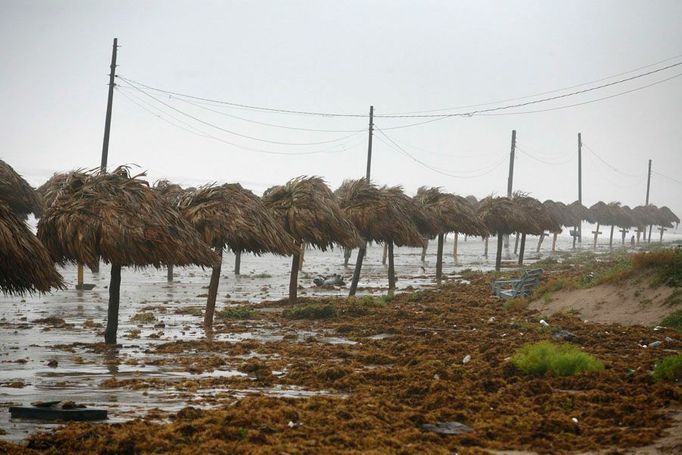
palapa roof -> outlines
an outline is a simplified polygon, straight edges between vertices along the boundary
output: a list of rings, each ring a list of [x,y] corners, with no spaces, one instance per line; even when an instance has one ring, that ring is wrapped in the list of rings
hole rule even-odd
[[[60,194],[70,175],[76,175],[83,177],[87,174],[81,169],[69,172],[59,173],[55,173],[44,183],[36,189],[36,190],[42,198],[44,203],[45,208],[49,207]]]
[[[522,229],[517,232],[535,235],[543,234],[545,231],[556,232],[561,232],[561,225],[554,219],[544,205],[538,200],[529,196],[525,193],[517,191],[513,194],[512,201],[526,217],[526,221]]]
[[[312,177],[302,176],[293,179],[283,185],[275,186],[266,190],[263,196],[263,201],[267,208],[273,212],[276,221],[298,242],[304,242],[324,251],[335,244],[352,249],[361,245],[358,233],[353,224],[344,214],[332,192],[321,177]]]
[[[64,288],[62,278],[56,270],[53,262],[47,250],[25,223],[6,203],[0,201],[0,291],[7,294],[22,294],[26,292],[46,292],[53,288]]]
[[[32,212],[37,218],[41,215],[43,207],[43,203],[41,198],[25,179],[24,179],[8,164],[4,161],[0,159],[0,201],[5,202],[11,210],[22,218]]]
[[[567,209],[565,221],[570,224],[563,224],[566,226],[579,226],[583,220],[587,220],[588,214],[588,208],[583,205],[580,201],[577,200],[572,203],[567,205]]]
[[[662,220],[663,224],[659,224],[663,227],[673,227],[673,223],[679,225],[680,219],[666,206],[662,206],[659,210],[661,220]]]
[[[185,190],[179,185],[171,182],[166,179],[161,179],[154,182],[153,189],[159,193],[163,197],[170,202],[173,206],[177,206],[181,198],[184,194],[191,190]]]
[[[438,230],[437,234],[442,234],[450,232],[456,232],[474,236],[484,236],[488,235],[488,229],[484,223],[465,198],[449,193],[443,193],[439,187],[420,187],[417,192],[415,199],[435,221]]]
[[[516,232],[524,232],[528,227],[529,222],[526,216],[512,200],[511,198],[489,196],[479,201],[479,206],[478,215],[487,227],[490,232],[499,235],[510,234]]]
[[[618,214],[617,221],[616,225],[621,228],[628,229],[639,224],[636,218],[636,214],[633,211],[629,206],[625,205],[626,206],[617,206],[620,211]]]
[[[466,200],[473,210],[476,211],[478,210],[479,203],[478,199],[474,196],[473,195],[469,195],[465,197]]]
[[[569,219],[566,205],[561,202],[549,200],[543,201],[543,205],[551,218],[557,229],[550,231],[557,234],[561,232],[560,226],[569,226],[573,225],[569,223]]]
[[[425,245],[424,235],[432,235],[437,232],[437,228],[433,220],[422,207],[411,198],[405,194],[401,186],[383,186],[379,189],[388,199],[395,212],[396,223],[395,236],[390,240],[395,244],[399,246],[408,246],[417,247]]]
[[[598,223],[602,225],[615,225],[614,215],[611,209],[607,204],[600,200],[589,208],[586,216],[586,220],[591,223]]]
[[[71,174],[62,188],[62,192],[45,212],[38,224],[38,236],[46,247],[55,261],[61,264],[68,262],[81,263],[95,268],[100,257],[106,262],[121,266],[138,266],[184,265],[195,264],[210,267],[218,262],[219,258],[200,238],[194,227],[181,217],[179,213],[141,178],[144,174],[131,176],[127,167],[119,167],[110,174],[95,172],[84,174]]]
[[[356,180],[345,180],[339,188],[334,193],[340,206],[344,213],[353,224],[362,238],[367,241],[378,242],[401,242],[407,237],[419,237],[419,242],[423,242],[413,221],[404,215],[397,205],[397,200],[387,191],[383,190],[361,178]]]
[[[249,190],[245,189],[239,184],[227,184],[219,185],[211,184],[183,194],[178,200],[178,207],[183,217],[196,228],[205,242],[215,248],[229,247],[234,251],[244,251],[257,254],[270,253],[285,255],[294,254],[297,250],[293,239],[274,218],[261,199]]]

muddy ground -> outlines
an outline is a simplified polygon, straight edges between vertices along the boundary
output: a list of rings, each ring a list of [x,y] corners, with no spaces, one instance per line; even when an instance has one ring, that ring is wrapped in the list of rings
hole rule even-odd
[[[154,452],[211,453],[389,453],[480,453],[509,449],[542,453],[592,452],[606,450],[608,454],[646,446],[656,453],[680,453],[682,442],[665,431],[680,420],[682,385],[654,382],[649,374],[658,359],[681,351],[680,333],[667,329],[586,322],[572,314],[556,314],[540,324],[544,315],[519,305],[508,308],[499,300],[489,295],[490,275],[466,272],[434,290],[404,292],[389,300],[376,297],[349,301],[332,297],[304,299],[301,303],[314,303],[325,319],[300,319],[286,301],[257,303],[239,319],[219,318],[213,338],[191,337],[147,343],[141,352],[131,348],[129,340],[116,350],[97,343],[67,343],[53,348],[83,359],[104,359],[107,370],[94,385],[99,393],[133,394],[154,403],[154,396],[171,397],[184,406],[181,410],[146,408],[144,416],[137,408],[136,419],[114,424],[71,424],[48,433],[32,434],[22,445],[2,444],[0,450],[12,453],[44,452],[119,453]],[[568,377],[528,377],[518,372],[508,360],[517,348],[527,343],[550,338],[561,328],[575,335],[573,342],[605,363],[605,370]],[[454,421],[472,428],[459,435],[443,435],[425,430],[421,425]],[[138,336],[146,338],[160,331],[158,319],[142,322]],[[193,331],[201,316],[189,316],[187,325]],[[659,348],[643,347],[654,341],[663,341]],[[243,336],[261,332],[268,337]]]

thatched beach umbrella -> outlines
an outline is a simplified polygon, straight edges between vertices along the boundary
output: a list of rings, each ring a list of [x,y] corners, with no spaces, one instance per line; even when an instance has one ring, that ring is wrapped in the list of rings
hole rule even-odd
[[[575,247],[576,239],[580,242],[582,242],[582,221],[587,219],[588,212],[588,208],[583,205],[580,201],[577,200],[567,206],[566,218],[564,226],[574,228],[571,233],[573,240],[573,250]]]
[[[499,271],[501,267],[501,260],[503,241],[503,236],[508,235],[514,232],[522,232],[533,229],[531,225],[534,225],[509,197],[496,197],[490,196],[481,200],[479,204],[478,216],[486,226],[490,233],[497,235],[497,245],[496,270]]]
[[[680,221],[679,217],[673,213],[671,209],[666,206],[662,206],[659,210],[659,216],[661,220],[660,228],[660,237],[659,241],[662,242],[663,236],[664,231],[668,228],[672,228],[674,223],[677,227],[679,225]]]
[[[249,190],[245,189],[239,184],[225,184],[221,185],[207,185],[181,196],[178,206],[182,216],[196,228],[204,242],[211,246],[222,259],[223,249],[227,247],[236,252],[249,252],[259,255],[266,253],[285,255],[295,254],[298,250],[293,239],[274,218],[261,199]],[[221,268],[221,264],[219,263],[213,267],[209,289],[204,324],[209,331],[212,327]]]
[[[162,196],[168,202],[174,207],[177,208],[180,198],[186,191],[179,185],[171,182],[166,179],[160,179],[155,182],[152,188]],[[173,265],[169,264],[167,267],[167,282],[173,282]]]
[[[85,176],[73,175],[67,179],[61,194],[45,212],[38,225],[38,236],[46,247],[55,261],[61,264],[69,262],[80,263],[93,267],[97,265],[100,258],[111,265],[111,276],[107,323],[105,338],[106,344],[115,344],[119,312],[121,268],[125,266],[143,267],[151,265],[157,268],[167,264],[214,266],[219,259],[199,237],[195,229],[166,201],[141,178],[144,174],[131,177],[127,167],[120,167],[110,174],[91,173]]]
[[[388,269],[389,293],[393,293],[395,289],[394,245],[400,246],[423,247],[426,243],[425,235],[428,235],[436,229],[431,219],[419,204],[405,194],[401,186],[383,186],[380,190],[387,196],[396,213],[397,218],[400,220],[401,229],[396,230],[394,236],[386,241],[388,257]]]
[[[593,232],[594,236],[594,241],[593,248],[596,249],[598,235],[602,233],[599,231],[600,225],[608,225],[613,222],[612,212],[606,203],[599,201],[592,205],[587,211],[585,219],[590,223],[596,224],[596,228]]]
[[[442,252],[445,233],[455,232],[455,240],[459,232],[467,235],[484,237],[488,234],[488,230],[466,199],[449,193],[445,193],[436,187],[419,187],[415,199],[424,209],[429,216],[435,223],[438,240],[436,270],[436,278],[440,281],[442,274]]]
[[[336,245],[348,248],[359,247],[361,243],[354,225],[344,214],[332,192],[321,178],[302,176],[291,180],[284,185],[272,187],[265,192],[262,199],[267,208],[273,212],[275,219],[295,241],[298,248],[304,243],[308,244],[323,251]],[[296,302],[297,294],[299,255],[298,250],[293,255],[289,294],[290,303]]]
[[[403,202],[409,204],[412,200],[396,189],[379,188],[363,178],[355,180],[345,180],[335,193],[338,203],[347,218],[352,222],[363,242],[374,242],[388,246],[389,266],[389,291],[393,290],[394,281],[391,275],[393,267],[392,244],[407,245],[422,244],[423,241],[412,216],[421,217],[423,223],[428,224],[424,214],[420,212],[418,207],[408,206],[407,210],[416,210],[416,215],[404,213],[405,209]],[[358,253],[356,265],[351,284],[349,295],[355,295],[365,253],[365,246],[361,246]]]
[[[47,250],[25,223],[5,202],[0,201],[0,291],[6,294],[19,294],[37,292],[47,292],[52,288],[64,288],[62,278],[56,270],[53,262]]]
[[[43,207],[43,202],[39,194],[8,164],[4,161],[0,159],[0,201],[4,201],[7,206],[18,216],[24,220],[29,213],[33,213],[36,217],[40,217]]]
[[[549,230],[553,234],[552,251],[554,253],[556,246],[557,235],[561,232],[561,226],[564,226],[567,219],[567,206],[561,202],[549,200],[547,200],[542,203],[552,220],[555,224],[554,229]],[[539,252],[545,236],[543,232],[540,236],[536,251]]]
[[[524,230],[521,231],[521,244],[518,261],[519,265],[523,264],[525,248],[525,242],[527,234],[543,236],[546,231],[554,232],[562,230],[560,224],[552,217],[550,211],[538,200],[533,198],[522,192],[514,192],[512,200],[523,214],[527,217],[527,222]]]

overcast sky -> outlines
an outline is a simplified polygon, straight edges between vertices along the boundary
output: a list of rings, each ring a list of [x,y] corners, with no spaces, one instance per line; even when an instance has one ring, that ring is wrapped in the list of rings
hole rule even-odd
[[[0,156],[36,186],[55,172],[100,165],[112,40],[119,37],[118,74],[152,87],[235,103],[293,110],[365,114],[373,104],[377,115],[442,109],[444,113],[501,106],[584,89],[682,62],[682,1],[394,1],[52,1],[0,0],[0,38],[3,44],[0,62]],[[421,185],[440,186],[463,195],[506,194],[511,130],[517,129],[518,146],[513,186],[540,199],[577,200],[577,132],[583,134],[583,201],[588,206],[598,200],[617,201],[633,206],[645,203],[647,160],[653,159],[651,202],[669,206],[682,217],[682,77],[601,101],[570,108],[531,113],[520,113],[582,103],[655,83],[682,73],[682,65],[635,80],[556,101],[481,115],[447,118],[411,127],[388,129],[427,120],[377,118],[374,142],[372,177],[377,184],[402,184],[410,195]],[[365,175],[368,119],[271,113],[180,99],[146,89],[157,101],[120,80],[114,99],[109,167],[132,162],[148,172],[150,182],[163,177],[187,185],[216,182],[238,182],[260,194],[268,187],[302,174],[323,176],[334,189],[344,179]],[[424,164],[397,150],[391,140]]]

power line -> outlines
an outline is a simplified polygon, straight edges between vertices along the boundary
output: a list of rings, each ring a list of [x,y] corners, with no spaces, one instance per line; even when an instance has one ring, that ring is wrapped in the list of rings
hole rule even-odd
[[[586,93],[621,84],[657,73],[682,65],[681,61],[666,66],[625,78],[588,88],[558,95],[525,102],[493,107],[465,112],[434,114],[379,114],[374,116],[378,118],[392,119],[407,118],[422,118],[435,120],[453,117],[468,117],[485,114],[489,115],[497,111],[513,109],[552,101]],[[241,108],[269,112],[330,117],[348,117],[365,118],[366,114],[306,111],[265,107],[249,105],[220,100],[206,98],[158,88],[118,75],[117,77],[129,83],[162,93],[213,103],[226,105]],[[670,78],[614,95],[573,105],[556,107],[547,110],[567,108],[598,101],[645,88],[658,84],[682,75],[681,73]],[[403,128],[420,124],[430,123],[426,121],[411,125],[404,125],[390,128]],[[521,113],[534,113],[530,111]],[[510,114],[521,114],[518,112]],[[545,92],[552,93],[557,91]]]
[[[674,60],[681,58],[682,54],[658,61],[657,62],[642,66],[626,71],[609,76],[587,82],[582,83],[562,88],[519,97],[502,99],[485,103],[452,107],[427,110],[398,113],[396,114],[413,114],[434,112],[485,106],[512,101],[527,99],[572,89],[604,81],[627,74],[662,64]]]
[[[589,151],[598,159],[604,164],[617,173],[627,177],[634,178],[640,178],[642,174],[633,174],[624,172],[620,170],[608,162],[600,156],[587,144],[583,140],[582,145]]]
[[[653,174],[666,178],[672,181],[677,183],[682,184],[682,180],[679,180],[669,176],[656,171],[652,171]]]
[[[305,143],[295,143],[269,140],[243,134],[233,131],[224,128],[196,117],[181,110],[159,99],[136,86],[122,79],[131,87],[140,92],[148,97],[180,114],[192,119],[198,122],[224,132],[240,137],[253,140],[277,145],[294,146],[323,145],[341,141],[360,134],[359,132],[354,133],[346,136],[331,140]]]
[[[340,149],[334,150],[323,150],[300,152],[283,152],[259,149],[245,146],[228,141],[216,136],[211,135],[192,126],[186,127],[175,123],[162,116],[161,114],[154,112],[137,101],[117,87],[118,92],[129,101],[159,119],[175,127],[197,136],[207,138],[213,140],[244,150],[257,153],[282,156],[293,156],[323,154],[341,153],[349,150],[364,142],[365,140],[357,141]],[[170,116],[168,113],[161,111],[165,115]],[[173,119],[178,120],[171,116]]]
[[[478,171],[485,169],[485,172],[475,175],[457,175],[445,170],[440,169],[430,165],[411,154],[391,138],[375,125],[375,129],[389,142],[384,141],[380,136],[376,136],[380,141],[391,148],[403,154],[424,167],[434,172],[450,177],[460,179],[466,179],[477,178],[488,174],[492,172],[502,164],[504,160],[504,158],[496,164],[492,166],[477,170]]]
[[[565,160],[558,162],[554,162],[545,160],[537,157],[530,153],[526,151],[517,145],[516,149],[517,148],[520,152],[529,157],[532,159],[545,164],[552,165],[563,165],[569,163],[574,158],[570,157]]]

